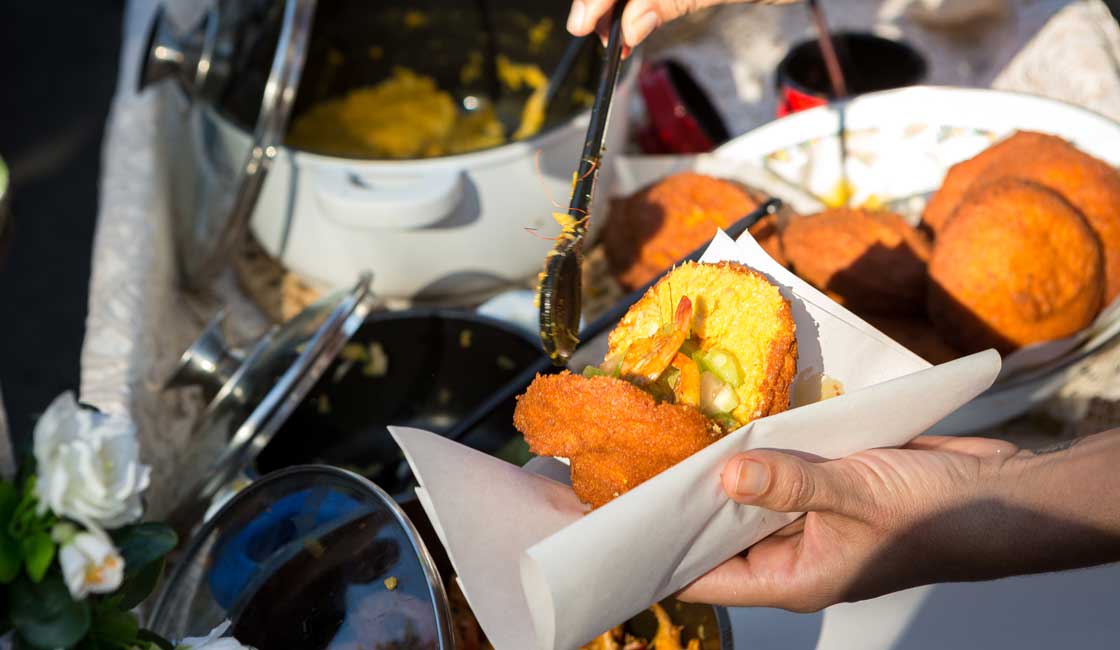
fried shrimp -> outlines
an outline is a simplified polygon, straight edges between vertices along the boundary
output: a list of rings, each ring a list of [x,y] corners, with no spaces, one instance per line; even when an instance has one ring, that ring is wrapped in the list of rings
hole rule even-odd
[[[673,270],[633,305],[610,336],[607,358],[600,367],[588,367],[582,377],[568,373],[537,377],[517,403],[513,421],[534,453],[569,458],[573,488],[580,500],[597,507],[690,456],[728,432],[752,420],[785,410],[789,405],[790,386],[796,372],[797,348],[790,304],[764,276],[742,265],[725,262],[717,264],[687,263]]]

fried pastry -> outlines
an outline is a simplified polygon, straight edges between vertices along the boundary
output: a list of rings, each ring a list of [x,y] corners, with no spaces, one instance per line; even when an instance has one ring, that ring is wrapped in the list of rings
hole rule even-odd
[[[785,253],[793,269],[800,277],[824,292],[841,304],[861,313],[896,315],[920,314],[924,308],[930,247],[926,238],[896,214],[858,209],[838,208],[791,220],[782,234]]]
[[[929,316],[941,336],[963,352],[975,352],[992,346],[1005,355],[1024,345],[1069,336],[1091,324],[1101,308],[1105,289],[1104,259],[1098,239],[1078,210],[1056,193],[1040,185],[1021,180],[1007,179],[986,185],[967,195],[938,237],[930,264]]]

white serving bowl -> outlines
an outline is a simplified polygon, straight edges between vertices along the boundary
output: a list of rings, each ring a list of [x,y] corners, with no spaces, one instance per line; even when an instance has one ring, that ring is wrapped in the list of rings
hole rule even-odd
[[[1044,97],[990,90],[929,87],[912,87],[875,93],[789,115],[729,141],[715,152],[718,157],[748,163],[766,170],[775,186],[788,185],[823,200],[835,196],[845,176],[856,205],[872,197],[916,222],[928,195],[939,188],[949,166],[974,155],[995,141],[1019,129],[1051,133],[1114,166],[1120,166],[1120,124],[1088,110]],[[1078,343],[1042,364],[1022,364],[1022,355],[1007,358],[1004,373],[992,388],[939,424],[932,433],[959,434],[978,431],[1013,418],[1054,394],[1072,373],[1120,340],[1120,310],[1113,309],[1096,322]],[[841,166],[841,132],[845,133],[846,163]],[[810,210],[813,206],[795,205],[798,210]]]

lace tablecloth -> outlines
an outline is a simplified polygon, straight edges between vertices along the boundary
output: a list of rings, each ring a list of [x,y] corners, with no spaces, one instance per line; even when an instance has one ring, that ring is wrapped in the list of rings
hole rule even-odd
[[[155,7],[155,0],[131,0],[125,18],[120,83],[106,132],[98,225],[94,246],[87,333],[82,356],[81,399],[106,411],[132,414],[140,432],[144,457],[159,478],[148,492],[151,514],[159,517],[203,468],[179,462],[189,441],[192,418],[200,408],[199,396],[189,391],[158,391],[179,355],[221,303],[225,304],[240,335],[249,336],[261,331],[267,322],[226,275],[208,300],[188,298],[175,288],[171,231],[161,161],[155,146],[160,102],[158,91],[137,95],[133,89],[145,31]],[[994,87],[1042,94],[1086,106],[1120,121],[1120,31],[1100,0],[1044,0],[1011,2],[1003,18],[986,20],[966,31],[925,28],[906,17],[907,0],[852,0],[834,4],[830,18],[834,27],[863,27],[907,38],[927,54],[930,61],[929,83]],[[688,66],[713,98],[733,133],[741,133],[770,119],[774,110],[772,70],[791,43],[811,35],[805,13],[801,7],[728,6],[700,14],[666,28],[649,45],[650,56],[672,56]],[[1016,427],[1037,429],[1043,435],[1062,435],[1120,421],[1115,406],[1120,397],[1120,352],[1112,352],[1085,369],[1029,423],[1017,422]],[[169,7],[176,13],[200,11],[199,3],[181,0]]]

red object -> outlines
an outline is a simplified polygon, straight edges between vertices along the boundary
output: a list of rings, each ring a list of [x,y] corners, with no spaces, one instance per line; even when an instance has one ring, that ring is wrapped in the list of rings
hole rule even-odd
[[[704,153],[710,151],[727,139],[727,133],[722,121],[708,99],[682,67],[670,61],[643,64],[639,74],[639,85],[649,117],[649,123],[637,133],[638,144],[646,154],[675,154]]]
[[[783,117],[792,113],[827,104],[829,100],[827,96],[813,94],[798,89],[790,85],[784,85],[779,88],[779,99],[776,113],[777,117]]]
[[[888,39],[868,33],[850,32],[836,32],[832,36],[847,86],[848,96],[918,84],[926,75],[927,65],[921,53],[907,43]],[[776,69],[777,118],[826,104],[831,100],[831,84],[819,42],[813,38],[793,46]]]

